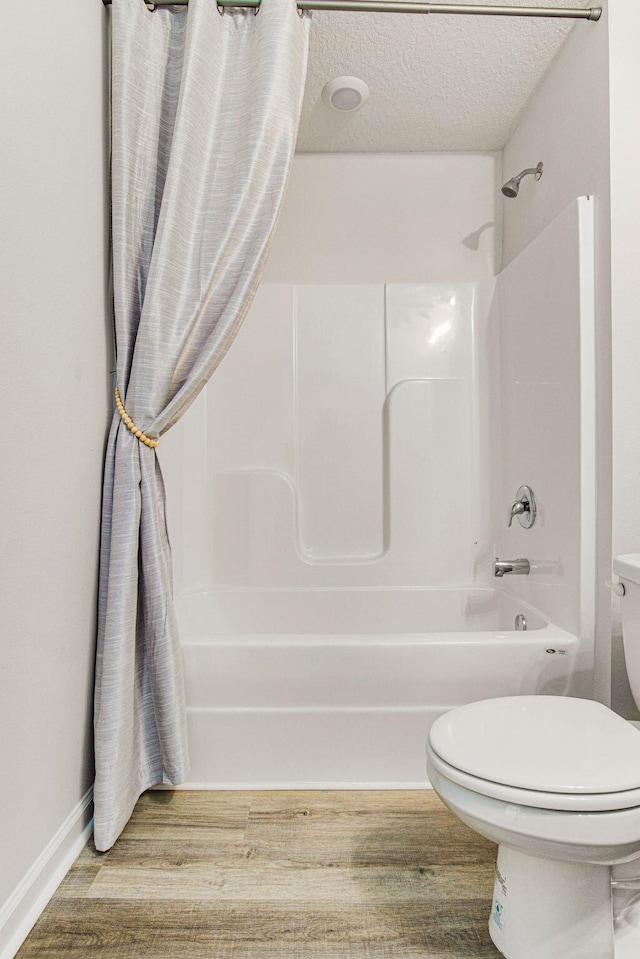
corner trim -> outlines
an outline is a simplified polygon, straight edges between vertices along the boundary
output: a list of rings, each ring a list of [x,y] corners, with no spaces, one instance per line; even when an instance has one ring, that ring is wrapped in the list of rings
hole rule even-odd
[[[13,959],[21,946],[92,833],[93,825],[91,810],[94,787],[90,787],[43,850],[0,910],[0,959]]]

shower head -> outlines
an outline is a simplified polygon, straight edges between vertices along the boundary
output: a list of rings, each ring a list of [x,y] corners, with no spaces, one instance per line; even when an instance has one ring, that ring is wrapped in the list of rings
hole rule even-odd
[[[507,181],[503,186],[501,191],[507,198],[515,198],[518,194],[521,180],[528,175],[534,175],[537,182],[541,178],[543,171],[543,163],[539,162],[535,168],[529,168],[524,170],[516,176]]]
[[[514,198],[518,195],[519,187],[519,178],[512,178],[504,184],[501,191],[505,196],[510,198]]]

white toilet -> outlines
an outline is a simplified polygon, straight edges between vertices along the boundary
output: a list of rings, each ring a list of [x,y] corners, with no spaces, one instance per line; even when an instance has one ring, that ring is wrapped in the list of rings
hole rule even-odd
[[[640,731],[597,701],[550,696],[517,696],[477,702],[451,710],[433,724],[427,744],[427,770],[432,785],[444,802],[464,823],[499,845],[489,930],[496,947],[509,959],[629,959],[640,959]],[[640,554],[617,557],[614,568],[626,590],[621,602],[624,645],[631,688],[640,707]],[[612,868],[615,864],[614,877],[623,895],[614,937]]]

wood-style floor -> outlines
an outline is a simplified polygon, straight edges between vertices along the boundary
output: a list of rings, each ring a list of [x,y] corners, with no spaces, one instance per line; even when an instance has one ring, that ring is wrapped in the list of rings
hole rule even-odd
[[[99,854],[88,844],[17,955],[20,959],[323,959],[497,959],[487,928],[493,884],[494,846],[466,828],[442,806],[435,793],[426,791],[149,792],[140,799],[129,825],[111,852]]]

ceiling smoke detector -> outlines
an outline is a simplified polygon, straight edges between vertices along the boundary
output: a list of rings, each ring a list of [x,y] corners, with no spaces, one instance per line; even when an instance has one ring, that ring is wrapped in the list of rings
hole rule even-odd
[[[369,89],[366,83],[357,77],[347,76],[341,76],[330,81],[323,87],[322,96],[326,105],[339,112],[353,112],[359,109],[367,100],[369,96]]]

